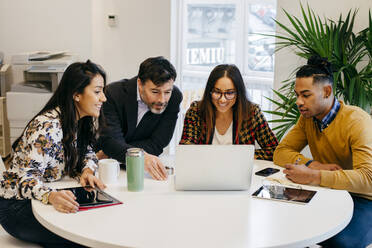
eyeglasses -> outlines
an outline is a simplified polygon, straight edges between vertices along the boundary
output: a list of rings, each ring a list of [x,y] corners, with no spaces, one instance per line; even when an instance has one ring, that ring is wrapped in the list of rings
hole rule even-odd
[[[231,100],[235,98],[237,93],[236,91],[228,91],[222,92],[214,90],[212,90],[211,93],[212,98],[216,100],[222,99],[221,98],[223,94],[225,98],[227,100]]]

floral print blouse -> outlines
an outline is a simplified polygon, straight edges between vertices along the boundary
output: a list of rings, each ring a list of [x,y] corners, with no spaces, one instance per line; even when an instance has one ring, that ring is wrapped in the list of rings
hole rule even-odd
[[[0,175],[0,197],[8,199],[35,199],[42,200],[42,195],[53,190],[45,185],[44,182],[52,182],[60,179],[65,175],[64,150],[62,142],[63,135],[60,117],[59,116],[59,108],[45,112],[31,121],[25,130],[15,150],[9,165],[9,168]],[[94,172],[96,172],[98,160],[92,148],[88,147],[87,153],[84,160],[84,169],[89,168]]]

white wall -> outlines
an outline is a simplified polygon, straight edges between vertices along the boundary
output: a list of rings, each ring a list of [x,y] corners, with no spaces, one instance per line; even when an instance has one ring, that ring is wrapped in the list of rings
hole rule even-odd
[[[290,26],[290,22],[285,15],[282,9],[284,9],[291,14],[301,19],[300,1],[304,7],[307,8],[307,2],[314,11],[317,14],[336,21],[341,13],[345,16],[350,9],[358,8],[359,10],[356,17],[355,24],[355,31],[359,31],[363,28],[368,27],[368,10],[372,8],[372,0],[359,0],[355,1],[345,0],[313,0],[309,1],[303,0],[293,1],[295,0],[277,0],[277,20],[282,23]],[[307,62],[295,55],[293,51],[287,50],[278,52],[275,56],[275,71],[274,86],[276,89],[280,88],[282,81],[288,79],[291,72],[299,66],[304,64]],[[280,30],[276,31],[280,33]]]
[[[91,35],[91,0],[31,0],[0,0],[0,51],[5,52],[5,62],[9,63],[11,55],[22,52],[42,50],[63,50],[67,49],[73,53],[79,54],[81,59],[85,59],[91,57],[92,46]]]
[[[11,55],[16,53],[41,49],[54,50],[68,49],[72,52],[79,54],[81,59],[91,58],[102,65],[108,73],[110,80],[117,80],[126,77],[131,77],[137,73],[139,63],[149,56],[163,55],[169,59],[170,53],[171,0],[158,0],[154,1],[144,0],[78,0],[31,0],[0,0],[0,50],[5,52],[5,61],[9,62]],[[360,8],[356,21],[356,30],[367,25],[368,15],[368,9],[372,8],[372,1],[368,0],[351,1],[347,0],[313,0],[308,2],[315,12],[330,18],[336,18],[341,12],[345,15],[350,8]],[[286,79],[293,69],[305,62],[296,57],[292,51],[282,51],[275,56],[275,88],[279,87],[282,80]],[[306,7],[307,1],[277,0],[278,11],[277,18],[280,22],[288,23],[281,8],[285,9],[290,13],[300,17],[299,1]],[[107,17],[109,13],[117,14],[118,18],[118,26],[113,28],[107,25]]]
[[[140,63],[148,57],[161,55],[169,59],[170,54],[171,0],[158,0],[154,1],[144,0],[94,0],[92,11],[92,24],[93,28],[92,37],[92,57],[94,61],[101,64],[108,73],[109,77],[109,81],[115,81],[124,78],[129,78],[137,75]],[[116,28],[107,26],[107,14],[113,14],[117,15],[118,20]]]
[[[162,55],[169,59],[170,55],[171,0],[158,0],[154,1],[144,0],[62,0],[0,0],[0,51],[5,52],[5,62],[9,63],[11,55],[22,52],[41,50],[68,50],[79,55],[83,61],[89,58],[102,65],[107,72],[109,81],[118,80],[124,77],[132,77],[138,73],[139,64],[148,57]],[[107,14],[116,14],[118,18],[118,23],[116,27],[108,27],[107,22]]]

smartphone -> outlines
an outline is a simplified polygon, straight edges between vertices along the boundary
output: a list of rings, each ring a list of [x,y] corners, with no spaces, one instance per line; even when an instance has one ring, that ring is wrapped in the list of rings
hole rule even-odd
[[[278,172],[279,171],[281,170],[274,168],[267,167],[269,168],[267,168],[263,169],[255,173],[255,175],[262,176],[266,177]]]

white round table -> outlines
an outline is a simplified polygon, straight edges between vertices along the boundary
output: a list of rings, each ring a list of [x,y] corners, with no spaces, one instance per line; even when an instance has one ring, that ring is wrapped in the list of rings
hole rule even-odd
[[[347,191],[335,190],[318,187],[304,186],[302,187],[319,191],[307,205],[251,198],[251,194],[262,185],[262,177],[253,175],[252,185],[249,191],[195,191],[183,192],[175,191],[172,186],[172,180],[166,181],[157,181],[146,178],[144,192],[127,192],[125,174],[123,170],[117,184],[108,185],[106,192],[123,201],[122,205],[113,206],[79,212],[75,214],[65,214],[57,212],[51,205],[45,205],[36,200],[32,201],[33,213],[40,223],[53,232],[65,238],[90,247],[160,247],[164,248],[171,247],[275,247],[305,247],[326,240],[341,231],[350,221],[353,211],[353,203],[352,199]],[[254,172],[266,167],[281,168],[271,162],[256,160]],[[64,180],[51,184],[56,188],[77,186],[77,182],[70,180]],[[270,176],[286,180],[282,172]]]

